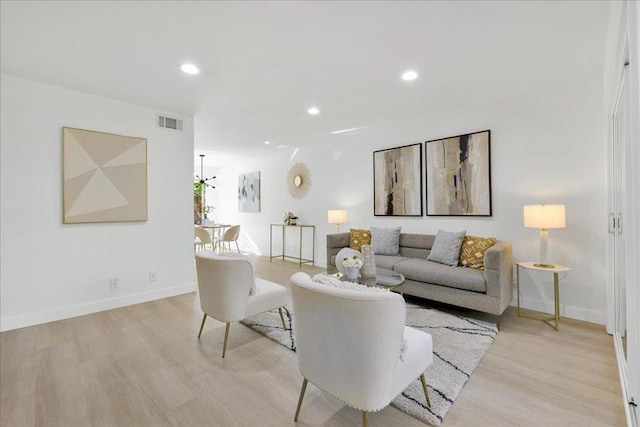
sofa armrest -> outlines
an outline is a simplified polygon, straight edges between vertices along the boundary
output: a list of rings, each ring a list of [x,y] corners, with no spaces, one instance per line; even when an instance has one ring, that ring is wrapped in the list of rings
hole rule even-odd
[[[513,264],[512,247],[511,243],[503,241],[497,241],[493,246],[486,251],[484,259],[485,267],[484,273],[486,283],[487,295],[499,298],[501,302],[500,305],[505,307],[512,301],[513,295]]]
[[[350,232],[344,232],[346,233],[327,234],[326,238],[327,258],[326,257],[327,264],[327,268],[330,269],[330,267],[336,265],[331,261],[332,257],[336,256],[340,250],[344,248],[349,246]]]

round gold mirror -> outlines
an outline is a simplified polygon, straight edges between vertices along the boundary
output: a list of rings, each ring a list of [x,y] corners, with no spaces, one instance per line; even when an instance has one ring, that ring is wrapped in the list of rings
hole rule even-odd
[[[295,163],[290,169],[287,175],[287,187],[291,196],[297,199],[302,199],[307,193],[311,185],[311,178],[309,170],[303,163]]]

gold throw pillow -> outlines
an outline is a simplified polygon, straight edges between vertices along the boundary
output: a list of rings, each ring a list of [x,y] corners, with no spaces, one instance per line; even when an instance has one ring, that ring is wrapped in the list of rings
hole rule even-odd
[[[484,254],[489,248],[495,244],[497,238],[486,238],[466,235],[463,240],[460,256],[459,264],[464,267],[468,267],[478,269],[484,269]]]
[[[349,247],[358,251],[362,252],[362,245],[371,245],[371,231],[366,229],[350,229],[350,240]]]

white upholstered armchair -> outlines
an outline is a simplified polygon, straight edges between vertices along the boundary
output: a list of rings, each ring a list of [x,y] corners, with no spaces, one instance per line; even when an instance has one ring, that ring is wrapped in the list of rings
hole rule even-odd
[[[308,381],[352,407],[362,411],[362,425],[367,426],[367,413],[382,410],[415,379],[420,376],[427,404],[431,405],[424,376],[425,369],[431,364],[433,359],[431,335],[405,325],[406,316],[404,299],[397,293],[340,289],[314,282],[306,273],[298,272],[291,277],[291,288],[294,316],[293,325],[296,341],[299,370],[304,379],[294,419],[297,421]]]
[[[213,251],[206,250],[196,253],[196,265],[200,302],[204,314],[198,336],[200,338],[207,316],[226,323],[225,335],[222,356],[225,357],[229,331],[231,322],[238,321],[251,316],[274,309],[279,308],[280,317],[284,328],[287,329],[282,311],[282,307],[287,303],[287,291],[285,287],[272,282],[255,277],[252,263],[248,258],[240,256],[216,255]]]

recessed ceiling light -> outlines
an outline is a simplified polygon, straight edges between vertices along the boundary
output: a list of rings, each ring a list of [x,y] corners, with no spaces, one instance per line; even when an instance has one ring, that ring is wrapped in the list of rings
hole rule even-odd
[[[414,80],[418,77],[418,73],[417,72],[412,70],[409,70],[402,74],[402,79],[406,81],[410,81]]]
[[[188,74],[195,75],[200,73],[200,72],[199,68],[192,64],[187,63],[180,65],[180,69],[184,72]]]
[[[320,110],[319,109],[315,107],[312,107],[307,110],[307,112],[311,115],[315,115],[319,114]]]
[[[264,144],[269,145],[270,145],[270,141],[264,141]]]

